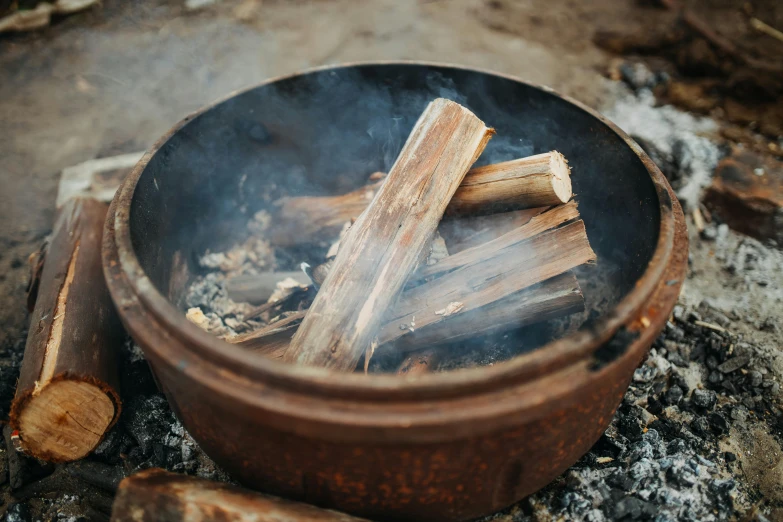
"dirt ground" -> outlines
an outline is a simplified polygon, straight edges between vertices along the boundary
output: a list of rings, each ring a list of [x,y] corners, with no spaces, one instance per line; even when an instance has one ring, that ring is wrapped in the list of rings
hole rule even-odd
[[[604,77],[617,58],[593,44],[595,30],[637,32],[670,15],[630,0],[587,2],[580,0],[442,0],[354,2],[350,0],[278,1],[223,1],[196,11],[187,11],[180,0],[136,2],[105,0],[102,6],[60,20],[36,34],[0,35],[0,236],[0,374],[14,371],[24,342],[27,323],[24,294],[28,274],[27,259],[51,228],[59,172],[65,167],[93,158],[145,149],[184,115],[232,91],[277,76],[324,64],[358,61],[404,59],[456,63],[505,73],[551,87],[599,109],[613,106],[616,94]],[[747,297],[748,288],[739,276],[725,276],[711,244],[701,244],[698,234],[692,234],[694,278],[685,285],[684,304],[696,307],[705,297],[728,307]],[[783,508],[779,484],[780,466],[761,463],[753,456],[781,443],[764,429],[756,426],[734,438],[749,452],[747,474],[738,476],[763,496],[776,497],[771,508]],[[757,328],[766,318],[783,315],[780,295],[772,290],[781,282],[779,269],[767,268],[773,279],[753,289],[761,293],[735,321],[738,329],[773,352],[779,349],[779,334]],[[738,31],[733,2],[712,2],[720,26],[727,34]],[[777,28],[783,26],[783,10],[767,8],[767,1],[756,12]],[[13,390],[6,386],[0,393],[3,417]],[[742,240],[732,231],[724,251]],[[743,32],[739,41],[752,44],[758,40]],[[783,43],[771,42],[769,52],[780,52]],[[710,113],[717,105],[705,110],[719,120],[726,115]]]

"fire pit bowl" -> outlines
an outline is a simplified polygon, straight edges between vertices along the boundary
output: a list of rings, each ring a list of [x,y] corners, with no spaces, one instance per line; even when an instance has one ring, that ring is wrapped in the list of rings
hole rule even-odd
[[[607,426],[643,356],[664,325],[676,301],[686,267],[687,243],[682,212],[661,172],[631,139],[595,112],[550,90],[507,77],[458,67],[412,63],[380,63],[320,69],[273,80],[197,112],[180,122],[145,155],[116,195],[107,221],[103,256],[108,285],[126,328],[141,347],[173,409],[205,452],[243,484],[276,494],[377,519],[464,520],[494,512],[543,487],[590,449]],[[183,293],[202,253],[227,247],[252,214],[283,194],[337,194],[359,186],[372,171],[389,167],[426,103],[439,95],[461,102],[499,132],[484,154],[511,157],[557,149],[568,158],[573,169],[573,186],[597,261],[615,267],[601,285],[612,290],[595,317],[574,333],[492,366],[413,377],[335,373],[268,360],[211,336],[184,319]]]

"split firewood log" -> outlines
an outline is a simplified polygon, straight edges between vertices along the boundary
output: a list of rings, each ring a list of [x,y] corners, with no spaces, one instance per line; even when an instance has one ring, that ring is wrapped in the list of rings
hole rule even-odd
[[[169,472],[154,468],[141,471],[123,480],[120,484],[112,507],[111,522],[182,522],[199,521],[246,522],[281,522],[285,521],[308,522],[361,522],[365,520],[342,513],[246,490],[226,484]]]
[[[55,462],[72,461],[83,457],[98,445],[104,434],[117,419],[120,411],[116,355],[124,339],[124,334],[104,281],[101,260],[101,240],[107,205],[92,199],[70,199],[60,210],[42,271],[17,388],[10,415],[11,426],[18,431],[23,450],[37,458]]]
[[[450,216],[477,215],[562,204],[570,200],[572,195],[569,167],[564,157],[555,150],[543,154],[475,168],[469,171],[447,206],[445,213]],[[271,230],[270,241],[277,246],[288,246],[307,243],[328,241],[338,235],[345,223],[359,216],[370,203],[386,180],[337,196],[310,196],[283,198],[277,202],[272,221],[277,225]]]

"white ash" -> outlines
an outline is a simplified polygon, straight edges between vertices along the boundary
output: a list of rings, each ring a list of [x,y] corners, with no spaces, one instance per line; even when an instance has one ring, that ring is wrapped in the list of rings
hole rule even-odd
[[[268,229],[270,222],[269,213],[260,210],[247,225],[248,230],[252,235],[245,241],[224,252],[208,252],[200,258],[199,265],[210,272],[196,278],[189,287],[185,300],[187,311],[186,317],[203,329],[221,338],[227,338],[263,326],[262,322],[255,320],[248,321],[244,319],[256,309],[248,303],[234,302],[228,295],[225,285],[228,279],[237,275],[254,274],[275,269],[274,249],[260,236]]]
[[[697,208],[702,190],[710,183],[715,167],[721,156],[720,149],[710,138],[717,136],[718,129],[716,124],[712,119],[696,116],[668,105],[657,106],[655,97],[649,89],[643,88],[634,93],[623,84],[616,82],[611,82],[608,88],[615,93],[612,104],[602,109],[602,113],[630,135],[640,137],[652,144],[664,156],[663,160],[676,165],[680,177],[679,186],[675,186],[678,199],[688,209]]]

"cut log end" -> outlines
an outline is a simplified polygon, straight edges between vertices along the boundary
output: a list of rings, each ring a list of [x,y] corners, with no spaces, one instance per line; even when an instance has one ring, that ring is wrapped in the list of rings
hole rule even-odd
[[[104,433],[112,423],[115,417],[116,409],[114,400],[98,385],[90,382],[66,378],[50,382],[25,400],[15,421],[24,450],[35,457],[52,462],[67,462],[86,457],[100,442]]]
[[[570,168],[566,159],[562,154],[553,150],[550,154],[550,171],[552,175],[552,187],[555,194],[561,203],[566,203],[572,198],[572,188],[570,174]]]

